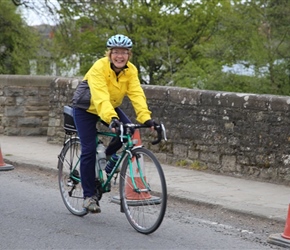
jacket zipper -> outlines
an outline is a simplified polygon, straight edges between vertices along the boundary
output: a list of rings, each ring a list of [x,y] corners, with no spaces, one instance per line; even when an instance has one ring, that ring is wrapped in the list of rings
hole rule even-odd
[[[115,71],[117,83],[119,80],[120,74],[121,76],[123,72],[124,75],[124,70],[123,70],[117,75]]]

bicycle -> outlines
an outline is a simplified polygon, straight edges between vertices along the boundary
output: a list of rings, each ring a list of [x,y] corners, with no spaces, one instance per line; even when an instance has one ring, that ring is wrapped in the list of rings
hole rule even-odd
[[[97,146],[101,136],[112,139],[110,138],[118,136],[124,145],[118,154],[120,156],[110,175],[105,180],[102,168],[96,175],[96,195],[99,202],[103,194],[109,192],[111,180],[118,177],[117,169],[120,167],[119,180],[119,196],[112,197],[111,201],[120,205],[120,211],[124,213],[131,226],[137,231],[144,234],[149,234],[154,232],[161,224],[165,214],[167,203],[167,189],[165,177],[160,163],[151,151],[138,144],[137,140],[133,138],[133,132],[134,131],[148,126],[134,123],[121,125],[119,134],[98,130],[96,138]],[[73,214],[79,216],[84,216],[89,212],[83,206],[83,193],[80,176],[80,154],[81,144],[73,120],[72,108],[68,106],[64,107],[65,138],[63,147],[58,157],[58,179],[61,195],[66,208]],[[165,125],[161,124],[155,127],[158,137],[152,144],[157,144],[162,140],[162,136],[166,141]]]

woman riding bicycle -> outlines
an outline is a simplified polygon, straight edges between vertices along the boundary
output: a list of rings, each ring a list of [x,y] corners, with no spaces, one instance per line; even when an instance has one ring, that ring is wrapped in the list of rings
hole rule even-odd
[[[133,44],[130,38],[121,34],[117,34],[108,39],[107,44],[107,49],[105,57],[97,60],[85,75],[83,80],[78,86],[73,96],[74,118],[81,144],[81,158],[80,169],[84,200],[83,207],[87,209],[91,212],[97,213],[101,212],[95,192],[95,183],[96,141],[96,124],[100,117],[109,127],[114,132],[116,133],[121,123],[126,124],[131,122],[124,112],[119,108],[125,96],[129,98],[137,115],[136,120],[154,129],[155,124],[151,117],[151,112],[149,111],[145,96],[138,77],[138,72],[136,68],[129,60],[132,55],[131,51]],[[107,159],[110,159],[122,146],[121,140],[110,144],[106,150]],[[112,166],[105,169],[109,175]]]

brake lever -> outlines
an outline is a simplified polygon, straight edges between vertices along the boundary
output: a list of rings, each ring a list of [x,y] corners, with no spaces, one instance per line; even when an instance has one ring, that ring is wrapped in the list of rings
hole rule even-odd
[[[165,127],[164,127],[163,123],[161,123],[155,127],[155,129],[157,132],[158,137],[157,140],[151,142],[152,145],[155,145],[159,143],[162,139],[162,135],[165,136],[164,139],[167,140],[165,131]]]
[[[124,128],[122,122],[120,125],[120,140],[123,144],[123,142]]]
[[[166,131],[165,127],[163,123],[160,123],[160,124],[162,131],[164,140],[167,141],[166,132]]]

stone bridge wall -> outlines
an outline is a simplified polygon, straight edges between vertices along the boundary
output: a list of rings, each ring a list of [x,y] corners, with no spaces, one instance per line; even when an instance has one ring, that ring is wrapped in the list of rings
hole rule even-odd
[[[290,184],[290,133],[289,122],[290,96],[281,96],[245,94],[195,90],[183,88],[156,86],[143,86],[154,119],[162,122],[166,125],[168,141],[152,146],[149,141],[154,139],[147,130],[142,132],[143,144],[155,153],[161,162],[173,165],[250,179],[256,179],[277,183]],[[0,75],[0,135],[17,136],[29,136],[40,135],[47,136],[48,143],[62,143],[64,138],[62,109],[64,105],[70,104],[71,96],[80,79],[33,76],[19,76]],[[121,106],[130,117],[135,117],[134,112],[127,98]]]

